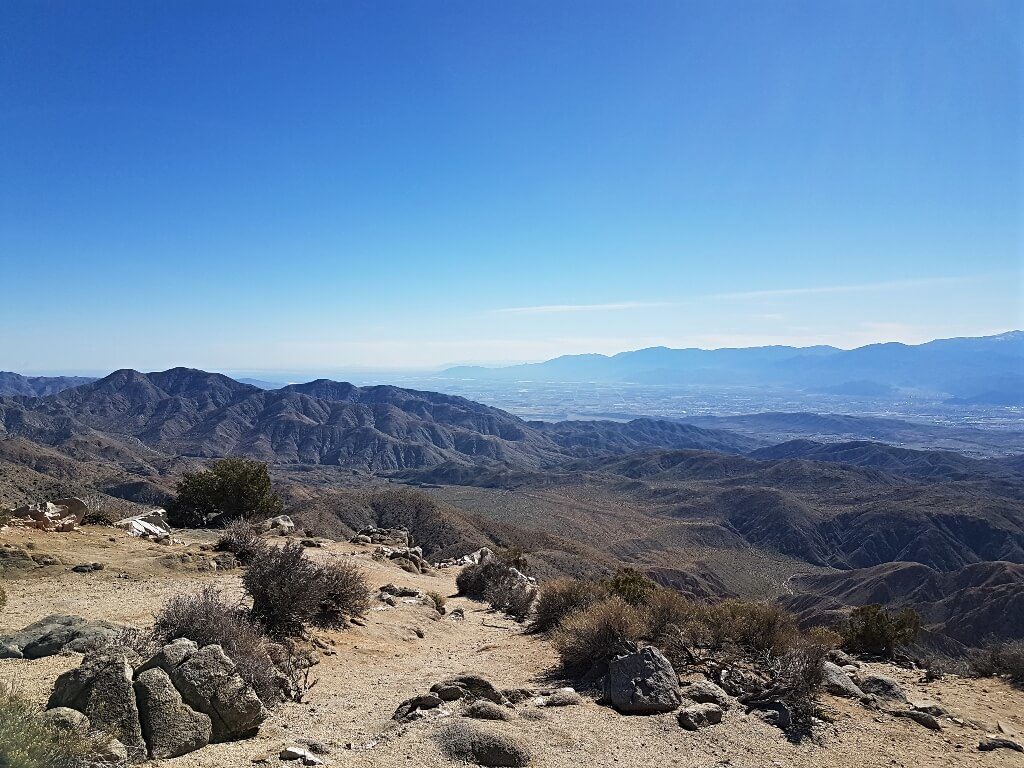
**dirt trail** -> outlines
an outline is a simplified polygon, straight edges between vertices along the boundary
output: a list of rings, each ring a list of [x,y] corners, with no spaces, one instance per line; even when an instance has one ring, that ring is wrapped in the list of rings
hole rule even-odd
[[[421,604],[400,602],[396,609],[378,605],[366,616],[366,626],[318,634],[333,650],[315,670],[319,681],[304,704],[282,704],[253,740],[211,746],[164,764],[177,768],[243,766],[265,757],[275,766],[279,749],[304,739],[318,740],[331,750],[326,759],[330,765],[375,766],[450,766],[433,737],[448,717],[432,718],[397,727],[389,719],[399,703],[448,675],[476,670],[501,687],[549,687],[555,656],[546,640],[523,634],[520,626],[474,602],[455,596],[454,571],[442,571],[430,576],[413,576],[371,557],[372,548],[340,543],[309,552],[316,558],[356,558],[375,586],[390,582],[449,595],[448,608],[464,607],[465,620],[435,619],[434,612]],[[909,721],[869,711],[850,701],[826,698],[835,723],[822,727],[815,739],[793,744],[778,730],[733,708],[721,725],[695,733],[681,730],[672,715],[627,718],[590,701],[581,706],[549,709],[521,704],[512,722],[487,725],[519,737],[533,749],[535,767],[567,768],[581,765],[650,768],[665,766],[830,766],[912,767],[1024,765],[1024,756],[1014,752],[977,752],[978,739],[998,721],[1024,735],[1024,694],[1002,682],[951,678],[924,686],[916,673],[885,666],[878,670],[899,680],[913,700],[936,700],[969,720],[983,721],[980,728],[946,723],[938,734]],[[240,594],[239,572],[200,572],[178,558],[185,548],[150,545],[103,528],[74,534],[8,533],[5,540],[61,557],[66,565],[38,569],[29,575],[5,580],[10,602],[0,619],[3,629],[19,628],[50,613],[69,613],[144,626],[151,622],[154,609],[169,596],[214,583],[228,594]],[[78,654],[34,661],[0,660],[0,678],[16,680],[23,690],[43,704],[57,674],[80,663]],[[104,562],[104,570],[88,574],[68,573],[68,566],[81,562]],[[209,535],[185,534],[191,552]],[[346,745],[376,743],[371,749],[351,749]]]

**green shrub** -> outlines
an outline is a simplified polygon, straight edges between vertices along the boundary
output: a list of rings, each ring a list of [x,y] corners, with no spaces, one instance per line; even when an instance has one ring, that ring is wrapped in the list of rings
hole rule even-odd
[[[617,595],[633,606],[643,605],[647,599],[659,586],[635,569],[627,567],[618,570],[614,576],[603,583],[606,589],[611,595]]]
[[[88,735],[54,727],[34,704],[4,684],[0,682],[0,767],[5,768],[86,768],[91,764],[89,758],[93,750]]]
[[[571,675],[583,675],[595,667],[602,669],[624,643],[638,641],[646,628],[643,613],[616,595],[566,617],[553,635],[552,640],[565,672]]]
[[[841,633],[843,637],[843,646],[848,651],[875,655],[890,659],[898,648],[912,644],[919,633],[921,626],[921,619],[917,612],[907,607],[896,614],[890,614],[879,604],[873,604],[860,607],[854,609]]]
[[[560,578],[544,584],[534,605],[534,610],[529,627],[532,632],[545,632],[556,629],[567,616],[584,609],[608,596],[607,591],[598,583],[582,579]]]
[[[510,567],[498,561],[493,559],[482,563],[469,565],[464,567],[462,571],[456,576],[456,585],[460,594],[475,599],[484,599],[486,591],[490,585],[506,577]]]
[[[291,541],[282,547],[266,546],[257,551],[243,577],[243,585],[253,601],[252,615],[272,634],[298,635],[308,623],[320,627],[341,627],[348,617],[362,615],[370,606],[370,591],[362,571],[351,560],[322,565],[307,559],[303,545]]]
[[[264,519],[281,513],[282,504],[277,494],[273,491],[267,466],[264,462],[235,457],[215,461],[207,471],[184,473],[176,488],[177,495],[169,510],[172,524],[184,527],[203,527],[212,523],[221,526],[235,519]]]

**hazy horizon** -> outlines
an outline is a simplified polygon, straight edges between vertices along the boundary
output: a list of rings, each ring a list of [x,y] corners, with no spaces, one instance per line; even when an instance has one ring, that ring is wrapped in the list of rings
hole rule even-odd
[[[475,366],[494,368],[540,363],[555,358],[544,358],[533,360],[481,360],[454,361],[430,367],[415,367],[398,368],[346,366],[336,367],[286,368],[257,367],[249,368],[226,368],[222,366],[212,366],[207,368],[172,363],[150,369],[145,369],[122,365],[109,368],[74,369],[61,367],[33,370],[9,371],[28,376],[70,376],[103,377],[117,370],[133,369],[145,372],[167,370],[178,367],[193,368],[224,374],[233,378],[264,379],[271,383],[298,383],[317,378],[331,378],[348,375],[364,378],[378,374],[382,376],[430,376],[454,367]],[[600,355],[607,357],[652,348],[644,347],[636,349],[620,350],[612,353],[570,352],[558,357]],[[981,334],[977,337],[955,336],[947,338],[974,338],[996,336],[1012,333],[1024,333],[1023,329],[1009,328],[1004,330]],[[845,351],[875,344],[900,343],[893,340],[882,340],[855,347],[835,347]],[[721,347],[696,347],[708,351],[738,348],[725,346]],[[928,339],[911,345],[922,344],[945,339]],[[681,347],[668,347],[672,349],[686,349]],[[0,365],[0,371],[9,370]]]

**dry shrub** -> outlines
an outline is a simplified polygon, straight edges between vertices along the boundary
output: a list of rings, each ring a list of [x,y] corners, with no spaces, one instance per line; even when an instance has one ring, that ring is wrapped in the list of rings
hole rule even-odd
[[[794,616],[782,608],[773,604],[735,600],[727,600],[710,607],[709,618],[715,625],[713,633],[749,652],[782,655],[795,643],[800,634]]]
[[[573,675],[586,674],[593,666],[604,667],[623,644],[638,641],[645,631],[645,621],[641,612],[617,595],[566,617],[553,636],[553,643],[565,671]]]
[[[482,563],[465,567],[456,578],[456,583],[460,593],[472,598],[485,600],[493,607],[521,620],[527,617],[538,593],[532,585],[524,584],[522,574],[514,567],[500,560],[494,559]]]
[[[227,524],[222,531],[214,547],[218,551],[229,552],[235,555],[239,562],[244,565],[249,563],[260,549],[267,546],[256,526],[244,519],[237,519]]]
[[[973,651],[968,655],[968,664],[970,672],[976,676],[987,677],[1004,675],[1016,682],[1024,682],[1024,641],[1017,640],[1009,642],[990,642],[984,648]]]
[[[7,594],[5,590],[1,584],[0,587],[0,612],[6,607],[7,599]]]
[[[546,632],[557,628],[566,617],[584,609],[606,597],[607,593],[602,586],[594,582],[580,579],[560,578],[544,584],[540,590],[529,627],[532,632]]]
[[[499,581],[507,576],[510,566],[495,560],[489,560],[485,562],[466,566],[456,577],[456,583],[459,593],[474,599],[484,599],[486,591],[490,585]]]
[[[243,585],[253,601],[253,615],[271,634],[296,635],[308,624],[320,627],[341,627],[348,617],[362,615],[370,606],[370,591],[363,572],[352,562],[318,564],[307,558],[303,546],[297,542],[290,542],[281,547],[266,546],[257,551],[243,577]]]
[[[214,644],[219,645],[234,663],[240,676],[251,685],[265,705],[272,706],[281,700],[282,692],[281,680],[270,654],[267,641],[261,629],[240,606],[227,603],[216,588],[209,586],[196,593],[174,596],[167,601],[156,615],[153,632],[157,640],[164,644],[178,638],[189,638],[201,647]]]
[[[5,684],[0,684],[0,765],[4,768],[85,768],[91,764],[89,757],[93,750],[88,735],[55,727],[45,719],[41,710],[29,700]]]

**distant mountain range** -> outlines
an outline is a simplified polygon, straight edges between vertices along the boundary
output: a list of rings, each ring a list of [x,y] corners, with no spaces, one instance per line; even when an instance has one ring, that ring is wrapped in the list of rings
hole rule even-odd
[[[497,381],[593,382],[678,385],[738,386],[771,385],[806,391],[876,397],[912,390],[961,399],[966,403],[995,404],[1019,404],[1024,387],[1024,331],[1013,331],[994,336],[935,340],[924,344],[880,343],[845,351],[831,346],[796,347],[782,346],[711,350],[656,347],[607,356],[595,354],[561,356],[545,362],[502,367],[459,366],[443,371],[441,377]]]
[[[494,462],[513,467],[544,467],[575,457],[610,454],[646,448],[697,448],[740,453],[762,445],[761,441],[732,433],[673,422],[638,419],[631,422],[526,422],[512,414],[458,397],[387,386],[357,387],[347,383],[319,380],[268,391],[220,375],[191,369],[177,368],[162,372],[117,371],[101,379],[42,397],[0,398],[0,437],[20,437],[55,447],[74,446],[77,455],[118,452],[147,463],[149,450],[172,456],[207,457],[245,455],[276,463],[345,465],[375,472],[430,466],[447,462],[466,463]]]
[[[66,389],[84,384],[94,380],[92,377],[59,376],[55,377],[46,377],[40,376],[30,377],[11,372],[0,371],[0,396],[16,396],[14,395],[37,397],[56,393]]]

